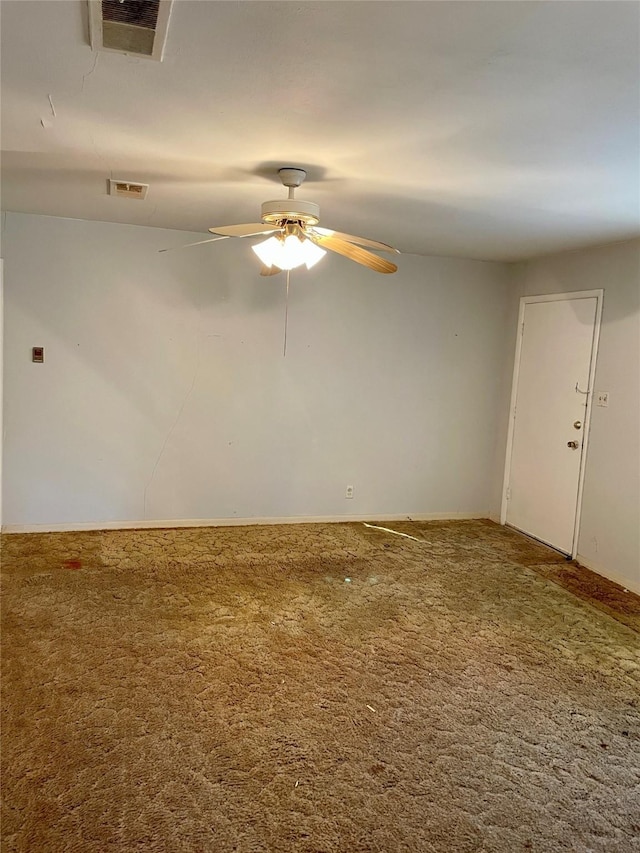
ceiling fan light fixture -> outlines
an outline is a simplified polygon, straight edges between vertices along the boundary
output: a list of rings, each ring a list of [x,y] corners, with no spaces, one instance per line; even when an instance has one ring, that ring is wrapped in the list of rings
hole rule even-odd
[[[307,239],[304,240],[305,260],[304,262],[308,270],[309,270],[326,255],[326,251]]]
[[[260,243],[253,245],[252,249],[265,266],[270,267],[276,264],[276,260],[279,256],[281,252],[281,242],[275,237],[271,237]]]
[[[266,267],[276,266],[282,270],[290,270],[305,264],[309,270],[324,256],[325,251],[306,239],[300,239],[296,234],[289,234],[283,239],[274,236],[252,247],[254,252]]]
[[[300,266],[305,263],[304,241],[294,234],[288,234],[281,243],[281,250],[280,261],[277,265],[284,270],[289,270]]]

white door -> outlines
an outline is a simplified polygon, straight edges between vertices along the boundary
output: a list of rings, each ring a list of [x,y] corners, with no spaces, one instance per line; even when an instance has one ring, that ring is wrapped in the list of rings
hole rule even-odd
[[[595,367],[595,351],[600,312],[601,296],[593,291],[586,295],[555,295],[551,297],[529,297],[522,300],[520,317],[519,344],[514,375],[510,454],[507,461],[506,486],[503,521],[567,554],[573,554],[577,523],[582,466],[590,409],[589,391]]]

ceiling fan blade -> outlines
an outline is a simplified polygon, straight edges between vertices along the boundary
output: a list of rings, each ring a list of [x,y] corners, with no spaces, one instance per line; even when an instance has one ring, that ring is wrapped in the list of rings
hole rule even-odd
[[[400,254],[399,250],[387,244],[361,237],[316,226],[313,226],[312,231],[322,236],[331,237],[335,237],[350,243],[376,250]]]
[[[250,223],[244,224],[208,228],[211,233],[228,237],[248,237],[271,233],[282,230],[277,226],[260,223]]]
[[[203,244],[213,242],[228,238],[225,236],[218,236],[204,240],[178,246],[158,250],[159,252],[163,252],[172,251],[178,249],[182,249]]]
[[[340,254],[377,272],[384,273],[393,273],[397,270],[397,266],[391,262],[353,244],[332,236],[324,236],[311,233],[305,232],[311,241],[322,248],[330,250]]]
[[[267,267],[266,265],[262,265],[260,272],[260,276],[272,276],[281,273],[283,270],[276,266]]]

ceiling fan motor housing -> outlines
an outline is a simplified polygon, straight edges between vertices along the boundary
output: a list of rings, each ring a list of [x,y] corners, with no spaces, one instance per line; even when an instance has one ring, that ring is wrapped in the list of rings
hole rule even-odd
[[[297,199],[279,199],[264,202],[262,205],[262,221],[266,224],[280,224],[284,221],[297,221],[309,226],[318,224],[319,220],[319,205],[314,203]]]

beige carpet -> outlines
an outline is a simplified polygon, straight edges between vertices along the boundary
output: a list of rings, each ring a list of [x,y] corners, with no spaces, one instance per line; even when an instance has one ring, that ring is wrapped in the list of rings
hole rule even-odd
[[[489,522],[388,524],[420,540],[402,538],[356,524],[5,536],[3,551],[3,851],[86,853],[211,851],[215,853],[304,853],[522,851],[605,853],[640,850],[639,637],[632,628],[542,576],[564,562],[551,551]]]

